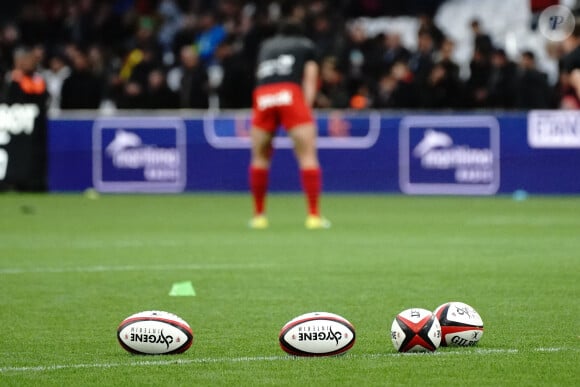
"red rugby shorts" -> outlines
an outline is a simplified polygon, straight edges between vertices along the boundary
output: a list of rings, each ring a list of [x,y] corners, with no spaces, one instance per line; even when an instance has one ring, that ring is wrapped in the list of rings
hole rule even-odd
[[[281,125],[287,130],[299,125],[306,124],[314,122],[312,112],[310,108],[305,102],[303,94],[300,86],[294,83],[288,82],[276,83],[258,86],[254,91],[253,96],[253,114],[252,125],[261,129],[268,131],[274,131]]]

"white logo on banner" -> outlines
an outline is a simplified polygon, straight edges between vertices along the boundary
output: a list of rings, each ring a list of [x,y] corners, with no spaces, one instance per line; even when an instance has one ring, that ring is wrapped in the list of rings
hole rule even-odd
[[[117,130],[115,134],[115,138],[106,148],[106,153],[113,157],[117,154],[128,148],[133,147],[137,147],[142,145],[142,140],[137,134],[123,130]]]
[[[547,111],[538,110],[532,111],[528,114],[528,142],[531,148],[580,148],[580,112],[576,111]]]
[[[112,159],[113,164],[116,168],[123,169],[144,169],[144,178],[148,181],[156,181],[173,180],[177,179],[179,175],[180,155],[177,148],[159,148],[155,146],[142,146],[142,140],[137,134],[123,130],[117,130],[114,139],[106,148],[106,152]]]
[[[432,129],[426,130],[423,138],[421,142],[414,148],[413,154],[415,157],[422,158],[432,150],[436,148],[445,147],[449,147],[453,145],[453,141],[451,137],[444,133],[436,131]]]
[[[24,134],[29,135],[33,133],[35,120],[40,113],[39,107],[34,104],[14,104],[10,105],[4,104],[0,104],[0,146],[9,144],[11,140],[11,135],[15,135]],[[4,180],[7,172],[9,160],[9,153],[4,149],[0,148],[0,180]]]
[[[34,122],[40,111],[37,105],[31,104],[14,104],[12,105],[0,104],[0,145],[6,145],[10,140],[10,135],[17,135],[22,133],[27,134],[31,134],[34,130]]]
[[[493,178],[493,154],[490,148],[472,148],[466,145],[454,146],[451,136],[443,132],[438,132],[432,129],[425,130],[423,139],[416,146],[413,151],[413,155],[421,160],[421,166],[426,169],[444,170],[449,169],[455,169],[455,181],[463,183],[469,183],[490,182]]]

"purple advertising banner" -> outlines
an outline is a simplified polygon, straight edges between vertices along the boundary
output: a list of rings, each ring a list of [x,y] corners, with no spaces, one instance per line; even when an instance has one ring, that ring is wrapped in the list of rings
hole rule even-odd
[[[507,194],[522,190],[534,194],[580,194],[580,112],[547,111],[513,112],[496,115],[460,113],[449,115],[335,111],[317,113],[319,156],[323,170],[323,188],[325,192],[380,193],[400,193],[414,195],[484,195]],[[249,111],[215,113],[175,112],[175,116],[82,117],[74,116],[50,120],[48,141],[49,161],[49,189],[54,192],[81,191],[90,188],[103,192],[248,192],[248,168],[250,160]],[[273,192],[300,192],[301,186],[291,142],[281,128],[275,141],[269,188]]]
[[[498,191],[500,183],[500,148],[499,125],[495,117],[477,116],[411,116],[403,119],[400,124],[399,137],[400,148],[399,179],[402,192],[410,194],[468,194],[485,195],[494,194]]]
[[[103,192],[180,192],[184,190],[187,178],[186,143],[185,126],[182,119],[155,117],[153,118],[102,118],[95,120],[93,128],[93,184],[96,189]]]

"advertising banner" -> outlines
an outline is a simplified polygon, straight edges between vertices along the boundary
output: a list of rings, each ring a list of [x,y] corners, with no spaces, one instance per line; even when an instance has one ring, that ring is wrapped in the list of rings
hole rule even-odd
[[[373,147],[379,138],[380,130],[380,115],[376,113],[356,115],[352,113],[346,114],[339,111],[317,115],[317,124],[319,132],[317,144],[319,149],[367,149]],[[250,125],[250,116],[247,112],[233,115],[209,115],[204,118],[204,132],[206,140],[212,147],[220,149],[249,149],[251,145],[249,137]],[[274,139],[274,148],[291,149],[292,145],[291,139],[287,137],[284,129],[279,129],[279,136]]]
[[[400,171],[399,178],[402,191],[409,194],[467,194],[488,195],[497,193],[500,182],[500,147],[499,126],[495,117],[475,116],[411,116],[403,119],[400,124],[399,136],[400,146]]]
[[[45,184],[46,166],[46,119],[43,113],[36,104],[28,103],[24,104],[16,103],[14,104],[0,104],[0,189],[19,190],[46,190]]]
[[[580,149],[580,112],[576,111],[560,111],[539,110],[528,113],[528,143],[533,148],[576,148]]]
[[[523,190],[531,194],[580,194],[580,150],[577,145],[578,113],[556,111],[514,112],[494,116],[466,113],[450,115],[336,111],[319,113],[316,118],[319,129],[318,149],[323,172],[323,188],[325,192],[374,193],[400,193],[412,195],[483,195],[508,194]],[[60,118],[49,120],[49,190],[54,191],[81,191],[91,187],[103,192],[247,192],[250,156],[249,111],[184,116],[182,111],[170,116]],[[280,129],[275,140],[269,188],[273,192],[299,192],[301,188],[298,170],[290,138]]]
[[[93,127],[93,184],[96,189],[103,192],[182,192],[186,185],[186,142],[185,127],[183,120],[174,118],[151,117],[149,118],[101,118],[96,120]]]

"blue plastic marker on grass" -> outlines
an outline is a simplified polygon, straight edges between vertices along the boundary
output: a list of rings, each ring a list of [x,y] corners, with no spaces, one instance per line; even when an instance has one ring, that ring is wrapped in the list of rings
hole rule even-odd
[[[528,197],[528,193],[524,190],[519,189],[519,190],[514,191],[512,195],[512,199],[515,201],[523,201],[527,199]]]

